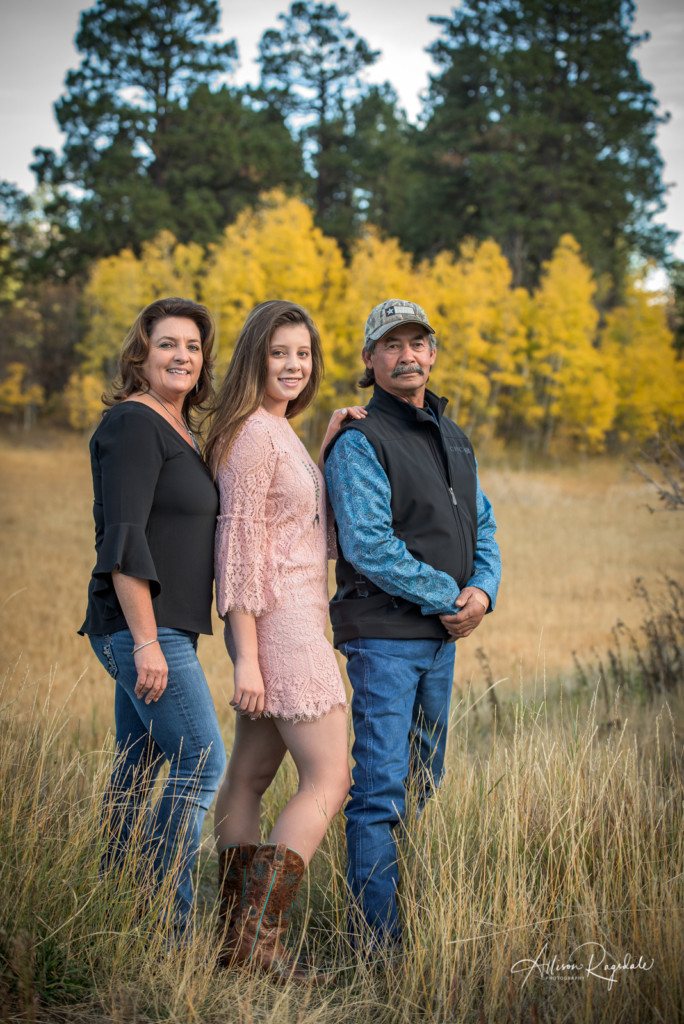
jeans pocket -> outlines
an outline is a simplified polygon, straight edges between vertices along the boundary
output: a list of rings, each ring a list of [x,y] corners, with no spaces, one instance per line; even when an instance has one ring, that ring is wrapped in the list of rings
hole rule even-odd
[[[102,636],[91,636],[90,641],[94,652],[100,662],[111,677],[116,680],[119,670],[114,655],[112,647],[112,638],[109,634]]]

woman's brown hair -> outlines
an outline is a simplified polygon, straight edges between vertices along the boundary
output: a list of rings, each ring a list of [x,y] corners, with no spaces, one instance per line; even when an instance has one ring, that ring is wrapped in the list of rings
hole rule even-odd
[[[300,394],[287,404],[286,417],[291,418],[303,411],[314,399],[324,373],[321,341],[319,333],[307,311],[294,303],[284,300],[270,300],[257,305],[248,316],[237,340],[231,360],[213,405],[214,414],[208,433],[204,456],[215,475],[221,462],[225,459],[240,428],[249,416],[259,408],[264,399],[270,343],[275,332],[279,327],[303,324],[307,328],[311,341],[312,371],[306,386]]]
[[[196,388],[184,399],[182,414],[187,419],[191,408],[202,404],[213,395],[213,372],[214,357],[212,353],[215,330],[213,318],[206,307],[190,300],[176,297],[170,297],[156,300],[145,307],[139,314],[123,342],[119,362],[119,376],[114,382],[110,392],[103,395],[103,403],[110,408],[138,391],[147,392],[150,385],[143,373],[142,366],[149,352],[151,334],[156,323],[169,317],[181,317],[193,321],[199,329],[203,361]]]

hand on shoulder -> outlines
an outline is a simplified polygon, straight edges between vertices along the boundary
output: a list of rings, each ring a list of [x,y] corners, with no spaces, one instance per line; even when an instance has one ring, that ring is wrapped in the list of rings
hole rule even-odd
[[[344,424],[354,420],[359,420],[364,419],[367,415],[367,409],[363,406],[348,406],[334,411],[329,422],[323,442],[322,448],[325,448]]]

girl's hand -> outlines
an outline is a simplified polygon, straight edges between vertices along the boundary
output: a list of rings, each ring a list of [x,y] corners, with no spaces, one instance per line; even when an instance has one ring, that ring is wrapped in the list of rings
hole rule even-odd
[[[343,408],[335,410],[332,415],[326,433],[326,438],[329,442],[338,431],[343,424],[353,419],[363,419],[368,415],[365,406],[348,406]]]
[[[251,718],[257,718],[264,710],[264,684],[258,662],[252,659],[242,659],[238,656],[234,671],[234,696],[230,703],[239,714],[247,715]]]
[[[144,698],[146,704],[158,701],[166,687],[168,679],[168,667],[159,642],[145,646],[133,655],[138,675],[135,688],[136,697],[140,699]]]
[[[323,464],[323,455],[327,446],[343,424],[349,422],[354,419],[359,420],[365,418],[367,414],[366,408],[362,406],[348,406],[334,411],[329,422],[324,439],[321,446],[318,464],[321,471]]]

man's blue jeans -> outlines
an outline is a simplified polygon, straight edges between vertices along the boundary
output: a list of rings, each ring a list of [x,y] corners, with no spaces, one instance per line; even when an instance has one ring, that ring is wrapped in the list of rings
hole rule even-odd
[[[158,701],[148,704],[134,695],[137,673],[132,653],[133,639],[128,628],[109,635],[91,635],[90,644],[101,663],[115,680],[116,760],[107,790],[103,812],[108,834],[107,864],[121,863],[128,852],[130,836],[143,811],[149,808],[149,795],[164,760],[170,761],[169,776],[144,828],[156,883],[174,866],[174,919],[179,923],[187,923],[193,904],[192,868],[200,843],[203,820],[224,773],[227,760],[211,694],[196,654],[197,634],[159,626],[158,635],[168,667],[168,685]]]
[[[380,942],[399,940],[401,933],[396,897],[398,870],[395,829],[405,816],[407,786],[414,787],[418,813],[443,775],[450,698],[453,681],[455,644],[433,639],[404,640],[357,639],[339,645],[347,660],[347,670],[353,692],[352,709],[354,731],[352,789],[346,809],[348,862],[347,879],[350,891],[362,911],[365,922]]]

